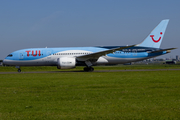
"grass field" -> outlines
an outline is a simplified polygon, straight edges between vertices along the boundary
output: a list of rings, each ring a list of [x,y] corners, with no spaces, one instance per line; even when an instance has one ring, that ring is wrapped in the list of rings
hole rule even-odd
[[[91,119],[142,119],[158,119],[166,120],[167,119],[180,120],[180,71],[176,70],[172,71],[166,70],[164,71],[148,71],[102,72],[70,72],[48,73],[32,73],[10,74],[0,74],[0,120],[41,120],[48,119],[46,120],[68,119],[84,119],[82,120]],[[108,70],[127,69],[175,69],[180,68],[180,65],[142,65],[144,66],[136,65],[131,66],[121,66],[95,67],[95,69],[100,70],[104,69]],[[56,67],[23,67],[21,71],[57,71]],[[0,67],[0,71],[17,71],[12,67]],[[75,71],[81,70],[83,67],[76,67]]]
[[[143,69],[180,69],[180,63],[173,65],[164,64],[166,65],[162,64],[158,64],[142,65],[125,65],[109,66],[94,66],[95,70],[126,70]],[[21,67],[22,72],[25,71],[23,72],[30,71],[83,71],[84,66],[80,67],[76,67],[75,69],[65,69],[63,70],[59,69],[58,70],[56,66],[34,66],[30,67]],[[17,68],[16,68],[13,66],[9,66],[7,67],[0,67],[0,72],[17,72]]]

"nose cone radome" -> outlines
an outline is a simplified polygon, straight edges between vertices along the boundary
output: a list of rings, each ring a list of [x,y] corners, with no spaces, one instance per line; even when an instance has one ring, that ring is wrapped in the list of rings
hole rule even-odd
[[[7,59],[4,59],[3,61],[3,65],[7,65],[8,63]]]

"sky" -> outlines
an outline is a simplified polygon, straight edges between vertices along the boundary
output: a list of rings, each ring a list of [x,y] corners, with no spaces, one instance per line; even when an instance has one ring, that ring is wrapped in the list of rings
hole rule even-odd
[[[161,45],[161,48],[180,48],[180,6],[180,0],[110,0],[0,0],[0,59],[4,59],[7,55],[14,51],[21,49],[29,48],[60,47],[73,47],[96,46],[117,46],[130,45],[137,44],[143,41],[155,27],[159,24],[161,20],[166,19],[170,19],[168,26]],[[161,57],[162,58],[168,57],[175,58],[176,55],[180,55],[179,49],[177,49],[168,54]]]

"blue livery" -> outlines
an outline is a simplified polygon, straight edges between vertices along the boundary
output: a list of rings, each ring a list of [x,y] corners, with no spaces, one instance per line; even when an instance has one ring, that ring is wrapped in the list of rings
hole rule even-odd
[[[31,48],[19,50],[11,53],[2,61],[6,65],[12,65],[17,67],[19,72],[21,72],[20,66],[57,66],[58,69],[69,69],[74,68],[78,65],[81,65],[86,66],[83,71],[92,71],[94,70],[93,65],[98,65],[117,64],[121,64],[139,61],[151,58],[169,53],[171,49],[172,50],[176,48],[160,49],[160,46],[165,33],[166,28],[168,24],[169,20],[162,20],[158,25],[146,38],[142,43],[136,45],[126,46],[107,46],[99,47],[101,46],[93,47],[80,47],[48,48]]]

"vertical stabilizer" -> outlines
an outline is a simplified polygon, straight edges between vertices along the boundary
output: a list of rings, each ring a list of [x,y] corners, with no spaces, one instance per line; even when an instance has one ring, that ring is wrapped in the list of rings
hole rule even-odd
[[[146,38],[143,42],[138,45],[138,46],[149,47],[159,48],[161,44],[163,37],[165,33],[165,31],[169,21],[169,19],[165,19],[167,20],[162,20],[154,29]]]

